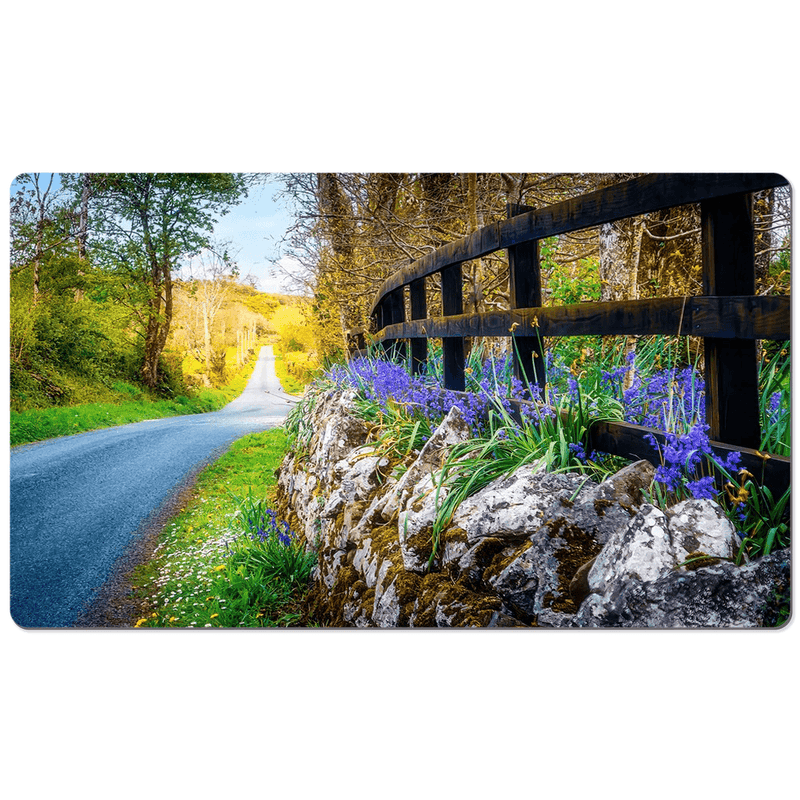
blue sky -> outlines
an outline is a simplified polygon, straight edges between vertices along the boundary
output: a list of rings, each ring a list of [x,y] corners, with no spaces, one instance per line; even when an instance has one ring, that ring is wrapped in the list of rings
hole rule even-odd
[[[272,262],[278,260],[281,266],[291,272],[297,272],[299,266],[285,255],[281,247],[281,240],[292,224],[292,215],[284,200],[275,200],[275,196],[281,187],[276,183],[271,181],[251,189],[247,198],[222,218],[216,227],[215,234],[219,238],[232,240],[231,255],[239,266],[241,277],[251,274],[258,278],[258,288],[265,292],[286,293],[293,291],[292,287],[280,270],[275,268]]]

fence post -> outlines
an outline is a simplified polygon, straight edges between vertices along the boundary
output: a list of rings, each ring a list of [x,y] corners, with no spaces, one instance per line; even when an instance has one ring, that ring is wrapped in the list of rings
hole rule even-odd
[[[374,316],[376,331],[380,331],[386,326],[391,323],[391,319],[388,296],[384,296],[379,302],[376,307]],[[386,358],[390,358],[393,341],[385,339],[380,343],[383,350],[383,353]]]
[[[542,299],[538,239],[508,248],[510,301],[512,309],[541,307]],[[515,373],[521,381],[537,385],[544,391],[546,380],[544,356],[541,338],[537,336],[518,336],[511,332]],[[507,204],[507,218],[533,210],[527,206],[516,204]]]
[[[758,377],[756,341],[704,337],[707,420],[710,438],[729,444],[757,449],[760,444]],[[705,294],[710,296],[755,295],[754,240],[750,194],[744,193],[703,201],[701,208],[703,270],[703,286]]]
[[[409,286],[410,294],[411,320],[427,319],[426,285],[426,278],[424,277],[412,281]],[[428,342],[426,338],[412,338],[411,343],[411,369],[412,375],[420,374],[425,371],[428,355]]]
[[[465,391],[465,376],[464,341],[462,337],[443,337],[443,360],[444,388],[459,391]],[[461,263],[456,263],[441,269],[442,312],[444,317],[463,313],[463,298],[462,267]]]

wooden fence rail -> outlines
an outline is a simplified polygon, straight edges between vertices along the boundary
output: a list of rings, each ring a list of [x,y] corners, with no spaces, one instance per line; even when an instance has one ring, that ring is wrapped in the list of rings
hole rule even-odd
[[[421,372],[428,357],[427,339],[440,336],[443,344],[444,389],[465,391],[464,337],[513,336],[516,374],[543,387],[546,379],[541,337],[588,335],[674,335],[703,337],[707,419],[712,445],[721,451],[733,448],[745,453],[745,466],[759,476],[765,461],[756,451],[761,440],[756,339],[788,340],[790,336],[790,298],[755,296],[754,235],[752,217],[752,193],[789,184],[777,174],[698,174],[648,175],[540,209],[509,205],[507,220],[494,223],[402,267],[381,284],[371,311],[377,337],[387,351],[406,358],[409,340],[412,371]],[[558,307],[542,307],[538,240],[692,202],[701,204],[703,295],[627,301],[583,303]],[[508,311],[463,314],[462,263],[504,249],[508,252],[511,307]],[[627,423],[595,423],[588,433],[593,448],[624,456],[653,457],[653,449],[646,438],[652,431]],[[772,455],[763,470],[766,482],[779,492],[789,486],[789,459]],[[435,273],[441,276],[442,317],[427,318],[426,280]],[[409,293],[410,320],[406,320],[406,286]]]

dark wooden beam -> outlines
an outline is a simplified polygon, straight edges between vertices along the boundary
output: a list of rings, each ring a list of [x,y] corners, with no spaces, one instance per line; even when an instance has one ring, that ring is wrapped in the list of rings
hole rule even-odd
[[[456,241],[446,244],[430,254],[399,269],[380,286],[375,303],[392,290],[413,280],[439,271],[448,265],[473,259],[526,242],[615,221],[627,217],[740,193],[747,193],[789,184],[782,175],[765,173],[673,173],[648,175],[615,185],[538,210],[527,212],[492,224]]]
[[[512,332],[522,336],[627,335],[652,335],[715,336],[720,339],[758,339],[787,340],[790,335],[790,298],[786,296],[731,296],[721,297],[656,298],[630,301],[581,303],[567,306],[521,309],[475,314],[466,314],[418,320],[390,326],[377,334],[377,339],[390,338],[510,336]]]
[[[665,433],[657,429],[624,422],[610,421],[596,421],[589,424],[587,452],[595,450],[633,460],[645,459],[656,465],[662,463],[660,450],[667,442]],[[741,466],[748,470],[759,484],[767,486],[776,500],[790,487],[791,471],[791,459],[781,456],[761,453],[755,449],[734,446],[720,441],[710,440],[709,445],[714,455],[724,462],[732,451],[741,453]],[[539,406],[533,402],[512,399],[510,403],[513,417],[519,422],[524,409]],[[456,392],[457,397],[466,398],[472,396],[465,392]],[[658,446],[653,445],[649,440],[652,435]],[[566,411],[561,414],[566,417],[570,413]]]
[[[592,449],[631,459],[645,459],[656,465],[661,464],[661,456],[658,448],[654,447],[648,440],[650,436],[654,437],[662,448],[666,442],[666,435],[659,430],[629,423],[604,421],[591,423],[589,430],[588,450]],[[791,460],[782,456],[762,454],[756,449],[736,446],[712,439],[709,444],[715,455],[724,461],[733,451],[741,453],[741,466],[751,472],[757,482],[767,486],[776,500],[789,488],[791,475]]]

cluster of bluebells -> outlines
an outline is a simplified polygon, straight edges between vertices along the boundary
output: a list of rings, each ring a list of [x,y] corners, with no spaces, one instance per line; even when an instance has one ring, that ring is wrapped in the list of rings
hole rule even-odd
[[[669,492],[676,493],[685,485],[696,499],[712,498],[715,494],[713,477],[704,477],[693,480],[689,480],[697,471],[706,457],[712,454],[707,433],[708,425],[698,423],[685,434],[665,433],[665,443],[660,447],[662,462],[656,469],[655,480],[662,484]],[[659,445],[654,436],[648,436],[650,443],[658,449]]]
[[[467,370],[467,397],[451,391],[443,391],[435,378],[428,375],[410,375],[402,365],[389,361],[358,358],[345,365],[337,365],[328,370],[328,378],[342,389],[356,389],[364,399],[376,403],[385,409],[390,402],[407,403],[419,409],[433,425],[439,424],[453,406],[457,406],[474,434],[483,433],[488,408],[491,398],[502,397],[502,403],[511,409],[503,379],[506,368],[505,361],[491,362],[489,368],[482,370],[482,374],[475,374],[474,370]]]
[[[467,397],[442,390],[437,379],[430,374],[413,376],[400,364],[384,360],[360,358],[331,368],[327,376],[343,389],[357,389],[361,396],[386,408],[390,401],[413,404],[435,427],[454,405],[458,407],[475,435],[485,434],[487,410],[490,404],[500,402],[510,413],[511,399],[534,400],[535,404],[522,406],[524,423],[538,427],[546,417],[555,417],[557,408],[564,399],[575,408],[581,400],[588,403],[588,411],[596,410],[596,401],[581,396],[582,386],[560,357],[547,350],[544,356],[548,380],[547,403],[539,386],[526,387],[513,373],[511,355],[501,355],[468,365],[466,372]],[[708,458],[713,458],[705,422],[705,401],[703,379],[692,367],[664,369],[652,374],[643,374],[635,365],[635,354],[631,352],[622,366],[600,373],[599,389],[621,402],[625,421],[666,432],[666,441],[660,448],[663,462],[657,468],[655,479],[670,493],[687,493],[698,499],[717,497],[713,476],[701,476],[701,468]],[[576,460],[582,463],[603,457],[596,453],[587,453],[583,443],[569,443],[569,448]],[[720,465],[731,474],[738,472],[740,453],[733,453]],[[780,413],[780,392],[769,399],[768,413],[773,417]],[[651,437],[653,446],[659,447],[655,438]]]
[[[276,512],[271,509],[264,509],[257,520],[249,520],[247,524],[250,529],[249,533],[252,540],[262,543],[265,543],[271,540],[276,541],[282,545],[289,546],[295,538],[286,521],[282,520],[278,520]]]
[[[708,435],[708,425],[699,422],[685,434],[666,433],[664,443],[660,445],[654,436],[648,437],[651,444],[661,451],[662,462],[656,469],[655,480],[663,485],[668,492],[679,495],[687,491],[694,499],[716,499],[719,493],[714,475],[701,475],[701,469],[705,461],[711,461],[731,476],[740,472],[742,455],[739,451],[732,451],[722,460],[712,452]],[[735,511],[741,523],[745,520],[746,513],[744,507],[740,507]]]
[[[645,377],[634,364],[635,355],[632,351],[626,358],[626,363],[613,370],[602,372],[601,387],[622,402],[625,421],[669,432],[677,424],[690,427],[705,417],[705,396],[703,378],[691,367],[663,369]]]

